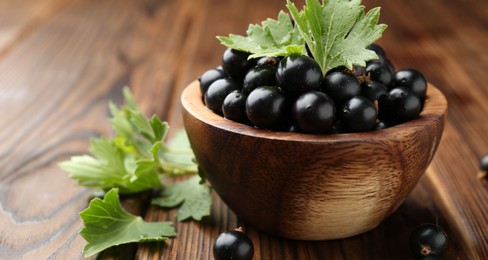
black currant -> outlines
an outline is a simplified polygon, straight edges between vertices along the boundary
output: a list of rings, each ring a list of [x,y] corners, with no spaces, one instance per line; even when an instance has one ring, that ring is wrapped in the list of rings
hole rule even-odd
[[[222,78],[224,79],[219,79],[212,83],[209,87],[204,96],[204,100],[205,104],[209,109],[218,114],[222,116],[222,107],[224,100],[228,94],[235,90],[237,90],[241,87],[230,78]]]
[[[238,122],[245,123],[247,120],[245,103],[247,98],[245,94],[238,90],[235,90],[227,95],[223,102],[222,110],[224,117],[230,120]]]
[[[294,120],[302,132],[319,134],[329,132],[335,120],[336,109],[333,100],[325,93],[318,91],[309,91],[298,97],[293,106],[292,111]]]
[[[426,99],[427,86],[427,82],[423,74],[418,71],[414,69],[404,69],[397,71],[394,75],[392,83],[393,87],[401,86],[409,88],[417,95],[418,95],[422,102]]]
[[[330,96],[338,107],[342,107],[342,104],[347,100],[355,96],[360,95],[361,91],[360,85],[358,80],[353,75],[342,72],[333,72],[325,77],[323,83],[323,91]]]
[[[256,61],[253,59],[248,59],[249,53],[229,48],[225,50],[225,51],[222,57],[222,68],[225,73],[232,78],[237,81],[241,81],[244,77],[249,69],[254,66]]]
[[[241,231],[235,230],[230,231],[226,231],[220,234],[215,241],[213,247],[213,255],[216,260],[252,260],[254,253],[254,249],[252,241]]]
[[[368,131],[372,129],[376,121],[377,117],[377,111],[375,110],[373,102],[366,98],[361,96],[357,96],[348,100],[343,104],[342,108],[339,113],[343,129],[348,132],[361,132]]]
[[[410,237],[410,246],[412,251],[417,257],[436,256],[440,256],[446,251],[447,247],[447,235],[439,226],[432,224],[422,224],[413,231]]]
[[[296,97],[307,91],[314,90],[319,90],[321,86],[323,76],[322,75],[321,68],[315,60],[307,56],[301,55],[291,55],[281,60],[278,66],[276,76],[277,84],[289,97]]]
[[[373,102],[375,101],[379,101],[381,99],[386,97],[388,93],[387,87],[383,84],[379,82],[375,81],[371,81],[369,82],[365,82],[361,84],[361,95],[367,98]]]
[[[369,75],[370,79],[374,81],[378,81],[388,86],[392,82],[393,78],[394,70],[393,72],[392,68],[383,62],[368,62],[366,67],[365,69],[366,75]]]
[[[279,130],[285,127],[288,111],[285,95],[279,88],[270,86],[263,86],[255,89],[250,93],[246,101],[246,113],[249,120],[252,124],[260,128],[267,129],[272,129]]]
[[[242,92],[247,95],[253,90],[258,87],[263,86],[272,86],[276,85],[276,69],[273,65],[264,64],[262,65],[258,65],[250,69],[246,75],[243,81],[243,88]]]
[[[381,115],[384,115],[389,122],[394,123],[401,123],[415,118],[419,115],[421,106],[421,102],[419,97],[410,89],[405,87],[398,87],[389,91],[388,95],[385,100],[385,104],[380,110]]]
[[[372,129],[373,130],[380,130],[385,129],[389,127],[388,123],[384,121],[379,121],[377,122],[376,122]]]
[[[488,171],[488,154],[486,155],[484,155],[480,160],[480,169],[484,171]]]
[[[208,88],[213,82],[217,80],[225,77],[225,73],[221,70],[214,68],[216,69],[212,69],[208,70],[201,75],[198,80],[199,80],[200,84],[200,88],[202,96],[204,95]]]

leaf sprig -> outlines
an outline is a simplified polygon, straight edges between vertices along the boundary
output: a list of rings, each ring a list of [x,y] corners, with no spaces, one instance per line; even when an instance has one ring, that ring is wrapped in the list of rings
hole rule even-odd
[[[324,75],[334,67],[344,66],[351,70],[354,65],[364,66],[368,60],[376,59],[379,57],[372,51],[365,48],[378,40],[387,26],[383,24],[378,24],[380,8],[373,8],[367,13],[363,12],[365,8],[359,0],[323,0],[321,4],[318,0],[307,0],[301,12],[291,1],[287,0],[287,6],[295,25],[286,13],[280,12],[277,20],[267,20],[260,25],[250,25],[246,37],[233,35],[227,37],[217,36],[221,43],[228,47],[252,53],[249,58],[268,56],[288,56],[292,54],[302,54],[312,56],[320,66]],[[310,53],[306,52],[307,47]]]

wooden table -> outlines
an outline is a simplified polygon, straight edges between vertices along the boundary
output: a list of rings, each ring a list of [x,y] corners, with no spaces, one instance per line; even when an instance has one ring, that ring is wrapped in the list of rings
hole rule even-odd
[[[85,241],[77,234],[82,226],[78,213],[86,207],[91,191],[77,185],[56,164],[73,156],[87,153],[91,137],[112,134],[108,124],[107,101],[122,102],[121,87],[129,85],[142,109],[148,115],[157,114],[175,129],[183,126],[179,96],[183,88],[207,69],[218,65],[224,48],[215,40],[215,35],[243,34],[249,23],[257,23],[285,8],[285,0],[264,1],[252,0],[213,1],[209,0],[194,1],[60,0],[0,0],[0,259],[80,259]],[[255,259],[409,259],[408,238],[414,227],[424,222],[437,223],[445,229],[449,237],[449,245],[445,259],[488,259],[488,180],[477,179],[479,158],[488,152],[488,2],[481,0],[437,0],[379,1],[365,1],[365,6],[382,5],[381,21],[390,25],[380,42],[397,68],[416,67],[446,95],[449,102],[449,115],[442,141],[431,165],[417,187],[400,208],[377,228],[365,234],[342,240],[310,242],[286,240],[261,233],[248,226],[247,231],[255,246]],[[200,223],[194,222],[174,223],[179,237],[164,243],[123,246],[102,254],[102,258],[172,259],[212,259],[211,245],[219,233],[242,224],[216,195],[211,216]],[[147,199],[124,199],[124,206],[141,215],[148,221],[175,220],[175,212],[148,206]],[[304,1],[297,1],[299,7]]]

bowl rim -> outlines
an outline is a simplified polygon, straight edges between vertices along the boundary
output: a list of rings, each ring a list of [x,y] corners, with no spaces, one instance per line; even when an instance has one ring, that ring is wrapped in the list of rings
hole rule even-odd
[[[277,131],[262,129],[252,126],[229,120],[213,112],[204,105],[200,90],[199,81],[195,80],[185,87],[181,95],[181,104],[184,110],[195,118],[207,124],[225,131],[236,134],[272,140],[278,140],[302,142],[349,142],[371,140],[393,136],[398,134],[402,131],[411,131],[416,128],[421,128],[431,124],[434,121],[438,121],[447,115],[447,99],[440,90],[430,83],[428,83],[427,90],[427,95],[423,109],[417,118],[394,126],[379,130],[375,130],[364,132],[329,134],[314,134],[291,132]]]

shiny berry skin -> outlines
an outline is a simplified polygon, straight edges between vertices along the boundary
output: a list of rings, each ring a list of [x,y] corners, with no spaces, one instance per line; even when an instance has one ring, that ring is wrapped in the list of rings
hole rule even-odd
[[[222,107],[224,100],[228,94],[235,90],[237,90],[241,87],[230,78],[224,78],[214,81],[209,87],[204,96],[204,101],[206,106],[216,114],[222,115]]]
[[[225,73],[221,70],[214,68],[216,69],[212,69],[208,70],[201,75],[198,80],[199,80],[200,84],[200,88],[202,96],[204,95],[210,85],[215,81],[222,78],[226,77]]]
[[[245,107],[247,96],[240,91],[236,90],[227,95],[223,102],[222,110],[224,117],[230,120],[243,123],[247,122],[246,107]]]
[[[250,69],[246,75],[243,81],[243,93],[247,95],[253,90],[258,87],[263,86],[276,86],[276,69],[273,65],[264,64],[262,65],[258,65]]]
[[[386,97],[388,93],[387,87],[383,84],[379,82],[373,81],[369,82],[366,82],[361,84],[361,96],[363,96],[374,102]]]
[[[298,97],[293,106],[292,111],[293,118],[299,129],[303,132],[317,134],[329,132],[334,123],[336,111],[335,105],[332,99],[325,93],[318,91],[309,91]]]
[[[410,246],[413,253],[418,257],[436,256],[440,256],[446,251],[447,247],[447,235],[439,226],[432,224],[422,224],[416,228],[413,232],[410,237]]]
[[[368,62],[368,63],[365,69],[366,75],[370,76],[371,80],[380,82],[388,86],[392,82],[393,78],[394,71],[388,65],[383,62]]]
[[[324,79],[322,88],[324,92],[330,96],[338,107],[342,107],[342,104],[349,99],[355,96],[360,95],[361,91],[359,82],[353,75],[342,72],[333,72],[325,77]]]
[[[285,127],[288,114],[288,111],[286,103],[285,95],[278,87],[265,86],[257,88],[250,93],[246,101],[246,113],[249,120],[254,126],[265,129],[279,130]]]
[[[227,231],[220,234],[215,241],[213,247],[214,260],[252,260],[254,253],[254,249],[252,241],[241,231],[231,230],[233,231]]]
[[[403,69],[396,72],[393,77],[392,86],[396,87],[401,86],[406,87],[412,90],[422,101],[426,99],[427,86],[427,82],[424,76],[418,71],[414,69]]]
[[[235,49],[227,48],[222,57],[222,68],[225,74],[229,76],[238,82],[242,80],[249,69],[254,66],[256,61],[253,59],[248,59],[249,53],[236,50]]]
[[[377,117],[377,112],[374,107],[373,102],[366,98],[361,96],[357,96],[350,99],[343,104],[342,108],[339,112],[342,125],[343,129],[347,132],[363,132],[371,130],[375,124]]]
[[[305,92],[313,90],[319,90],[321,86],[323,77],[322,74],[321,69],[317,62],[308,56],[300,55],[291,55],[281,60],[278,66],[276,75],[277,85],[279,87],[290,97],[296,97]]]
[[[413,91],[408,88],[404,87],[398,87],[389,91],[387,98],[385,100],[385,106],[387,106],[383,108],[386,114],[385,115],[388,121],[392,123],[401,123],[415,118],[420,114],[421,103],[420,99]],[[382,110],[380,108],[380,113]]]
[[[488,154],[484,156],[480,159],[480,169],[483,171],[488,171]]]

